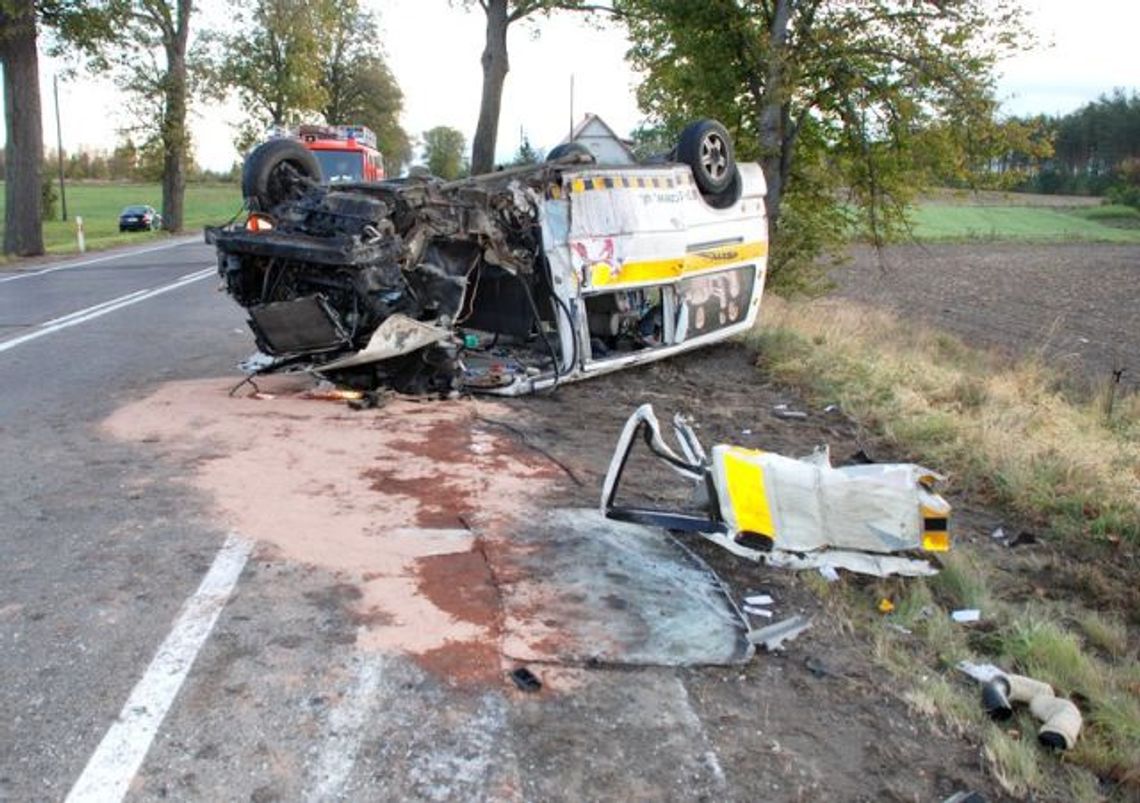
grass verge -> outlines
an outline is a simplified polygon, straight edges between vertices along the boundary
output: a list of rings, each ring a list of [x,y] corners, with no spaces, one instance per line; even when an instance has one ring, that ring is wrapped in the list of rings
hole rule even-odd
[[[161,185],[157,183],[84,182],[68,184],[66,188],[68,221],[58,220],[58,204],[56,218],[44,222],[45,247],[48,253],[72,253],[77,251],[75,217],[83,217],[87,249],[98,250],[124,244],[142,243],[167,236],[161,232],[139,232],[119,233],[118,216],[124,207],[133,204],[146,204],[161,210]],[[194,230],[210,224],[220,224],[231,218],[241,207],[241,192],[236,184],[196,183],[187,185],[185,200],[184,229]],[[0,217],[4,209],[3,182],[0,182]]]
[[[909,215],[914,236],[921,241],[989,241],[1054,242],[1077,241],[1119,243],[1140,243],[1140,221],[1130,207],[1108,206],[1069,209],[1025,206],[968,205],[933,202],[917,204]]]
[[[794,386],[817,404],[837,403],[862,426],[893,445],[893,450],[949,474],[951,488],[1014,513],[1067,555],[1091,555],[1093,547],[1134,552],[1140,545],[1140,406],[1135,397],[1117,400],[1109,417],[1101,400],[1075,401],[1059,390],[1058,377],[1033,361],[1014,364],[989,353],[970,348],[952,336],[906,323],[888,314],[842,301],[789,302],[768,298],[762,326],[750,336],[761,366],[775,379]],[[1026,595],[1026,587],[1057,582],[1041,554],[1008,551],[995,562],[992,543],[973,548],[959,542],[936,577],[912,581],[853,578],[816,590],[869,635],[877,661],[907,684],[906,701],[918,712],[933,714],[951,730],[977,740],[997,781],[1011,796],[1073,800],[1140,797],[1140,675],[1134,631],[1140,624],[1140,609],[1130,611],[1131,623],[1112,610],[1098,610],[1080,594]],[[962,659],[988,662],[1044,680],[1078,703],[1086,722],[1076,749],[1059,756],[1048,754],[1036,741],[1037,722],[1025,711],[1002,728],[984,719],[976,686],[953,668]],[[948,613],[956,608],[981,608],[984,622],[968,627],[953,623]],[[894,611],[885,617],[876,612],[876,602],[885,595],[894,601]],[[1096,570],[1065,558],[1060,562],[1075,573]]]
[[[1118,399],[1109,418],[1102,402],[1075,403],[1059,389],[1057,375],[1033,361],[1010,364],[993,355],[970,348],[951,335],[903,322],[884,312],[837,300],[790,304],[772,296],[765,301],[764,324],[751,336],[763,366],[777,379],[797,386],[821,401],[838,403],[855,419],[951,476],[953,487],[978,493],[988,502],[1001,504],[1050,533],[1140,543],[1140,409],[1133,398]]]

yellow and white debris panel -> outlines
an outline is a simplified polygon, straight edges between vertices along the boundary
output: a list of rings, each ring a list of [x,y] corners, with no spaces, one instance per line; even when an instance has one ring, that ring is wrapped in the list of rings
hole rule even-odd
[[[928,469],[912,464],[871,464],[833,467],[825,447],[804,458],[793,458],[767,451],[717,444],[708,457],[688,423],[679,417],[673,419],[680,455],[664,441],[651,405],[641,405],[627,421],[604,482],[602,510],[610,518],[660,524],[666,528],[695,531],[743,557],[789,568],[841,568],[872,575],[926,575],[936,573],[927,556],[950,549],[948,525],[950,506],[933,488],[942,478]],[[702,512],[674,511],[621,506],[615,502],[621,476],[639,431],[654,454],[702,489],[707,500]]]

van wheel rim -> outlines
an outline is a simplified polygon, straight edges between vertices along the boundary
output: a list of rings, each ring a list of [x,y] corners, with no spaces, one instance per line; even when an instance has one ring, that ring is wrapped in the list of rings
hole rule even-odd
[[[728,161],[727,145],[723,138],[716,132],[709,132],[702,138],[700,149],[700,159],[702,168],[709,177],[715,180],[719,180],[727,173]]]

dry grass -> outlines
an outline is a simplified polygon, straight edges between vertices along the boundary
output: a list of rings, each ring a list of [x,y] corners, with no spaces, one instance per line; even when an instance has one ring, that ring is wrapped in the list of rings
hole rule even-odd
[[[949,335],[904,323],[887,314],[845,302],[821,301],[793,304],[769,298],[762,326],[752,336],[761,364],[775,378],[797,387],[816,403],[838,402],[860,425],[893,442],[901,453],[950,475],[950,486],[1010,509],[1058,539],[1081,537],[1140,544],[1140,396],[1114,397],[1111,417],[1105,417],[1105,394],[1077,403],[1060,391],[1058,377],[1033,361],[1013,364],[971,348]],[[981,737],[994,777],[1011,796],[1096,801],[1109,788],[1126,795],[1140,793],[1140,669],[1127,624],[1109,613],[1081,609],[1079,597],[1055,604],[1003,597],[990,565],[960,547],[945,557],[941,574],[928,580],[878,581],[861,595],[826,588],[828,600],[853,605],[843,615],[856,627],[868,630],[876,662],[911,686],[904,697],[913,710],[935,716],[953,731]],[[989,662],[1048,682],[1077,701],[1086,718],[1077,748],[1060,758],[1042,750],[1035,739],[1038,723],[1023,710],[1007,732],[984,720],[975,686],[952,668],[961,659]],[[965,628],[951,621],[950,609],[981,608],[986,628]],[[888,617],[878,615],[873,604],[880,594],[891,597],[896,607]]]
[[[989,725],[986,730],[985,743],[985,753],[995,777],[1007,793],[1018,798],[1024,798],[1035,792],[1042,792],[1046,786],[1046,778],[1041,766],[1041,755],[1035,739],[1014,737],[997,726]]]
[[[1058,377],[1034,361],[1010,365],[989,354],[970,349],[952,336],[900,321],[888,314],[844,301],[827,300],[793,304],[771,297],[766,300],[763,325],[752,336],[762,363],[775,377],[805,389],[819,401],[837,402],[858,420],[951,475],[954,487],[976,492],[1061,535],[1085,534],[1103,538],[1125,538],[1140,543],[1140,402],[1133,397],[1115,399],[1111,421],[1105,418],[1102,399],[1077,405],[1058,389]]]
[[[1124,622],[1114,615],[1095,611],[1086,611],[1079,618],[1079,623],[1088,644],[1110,658],[1122,658],[1128,651],[1128,630]]]

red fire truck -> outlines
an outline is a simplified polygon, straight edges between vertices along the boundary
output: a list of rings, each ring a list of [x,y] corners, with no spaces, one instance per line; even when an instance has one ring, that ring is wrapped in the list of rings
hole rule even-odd
[[[316,158],[319,164],[323,183],[328,184],[347,182],[368,182],[382,180],[385,176],[382,154],[378,151],[376,134],[367,127],[359,125],[302,125],[297,128],[295,135]]]

